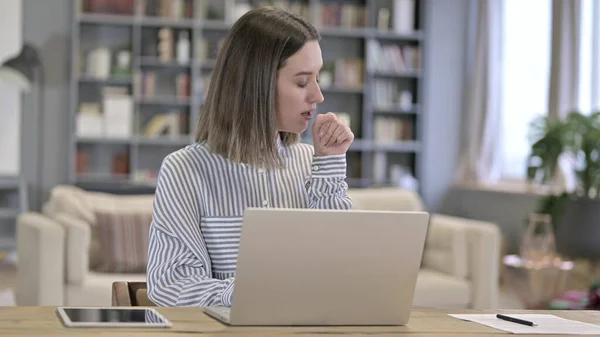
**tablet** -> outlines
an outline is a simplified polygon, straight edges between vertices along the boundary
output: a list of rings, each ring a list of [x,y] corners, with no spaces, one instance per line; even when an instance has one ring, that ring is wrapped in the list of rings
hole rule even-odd
[[[168,328],[172,326],[172,323],[156,310],[152,308],[118,307],[58,307],[57,312],[65,327],[90,327],[113,328]]]

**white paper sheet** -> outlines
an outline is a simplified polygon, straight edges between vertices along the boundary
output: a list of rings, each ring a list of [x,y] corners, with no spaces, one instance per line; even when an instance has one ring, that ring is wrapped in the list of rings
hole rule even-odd
[[[450,314],[448,315],[463,320],[470,321],[515,334],[566,334],[589,335],[600,334],[600,326],[562,318],[553,315],[543,314],[505,314],[508,316],[534,322],[538,326],[529,326],[506,321],[497,318],[495,314]]]

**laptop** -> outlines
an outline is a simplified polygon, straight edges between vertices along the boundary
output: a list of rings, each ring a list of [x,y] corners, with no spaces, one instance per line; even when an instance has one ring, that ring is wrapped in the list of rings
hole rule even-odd
[[[429,223],[429,214],[425,212],[405,212],[385,211],[249,208],[244,213],[231,307],[204,307],[204,312],[228,325],[255,326],[278,326],[404,325],[408,322]]]

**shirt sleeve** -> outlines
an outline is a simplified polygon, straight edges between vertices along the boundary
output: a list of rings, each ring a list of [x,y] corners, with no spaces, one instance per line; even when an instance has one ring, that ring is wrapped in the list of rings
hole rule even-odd
[[[310,208],[325,209],[352,209],[352,200],[347,194],[348,186],[345,180],[346,176],[346,154],[341,155],[317,156],[313,156],[311,171],[312,172],[311,179],[309,180],[307,188],[310,199]]]
[[[157,306],[192,306],[196,307],[215,306],[231,306],[231,297],[234,285],[234,278],[228,278],[223,280],[212,278],[210,257],[200,230],[200,206],[199,194],[196,183],[197,178],[187,162],[189,159],[180,151],[166,157],[160,168],[153,208],[153,218],[150,229],[147,274],[148,296]]]

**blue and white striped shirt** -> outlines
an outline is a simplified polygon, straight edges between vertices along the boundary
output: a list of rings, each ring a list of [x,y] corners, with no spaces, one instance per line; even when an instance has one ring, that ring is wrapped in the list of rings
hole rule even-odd
[[[244,208],[251,207],[346,209],[352,208],[352,200],[347,196],[346,171],[346,155],[315,157],[312,145],[301,144],[285,147],[279,143],[279,153],[284,158],[285,168],[267,171],[244,164],[237,164],[221,156],[209,152],[204,144],[193,144],[170,154],[164,159],[160,169],[154,203],[153,219],[150,230],[147,277],[148,296],[156,304],[162,306],[231,306],[231,301]]]

